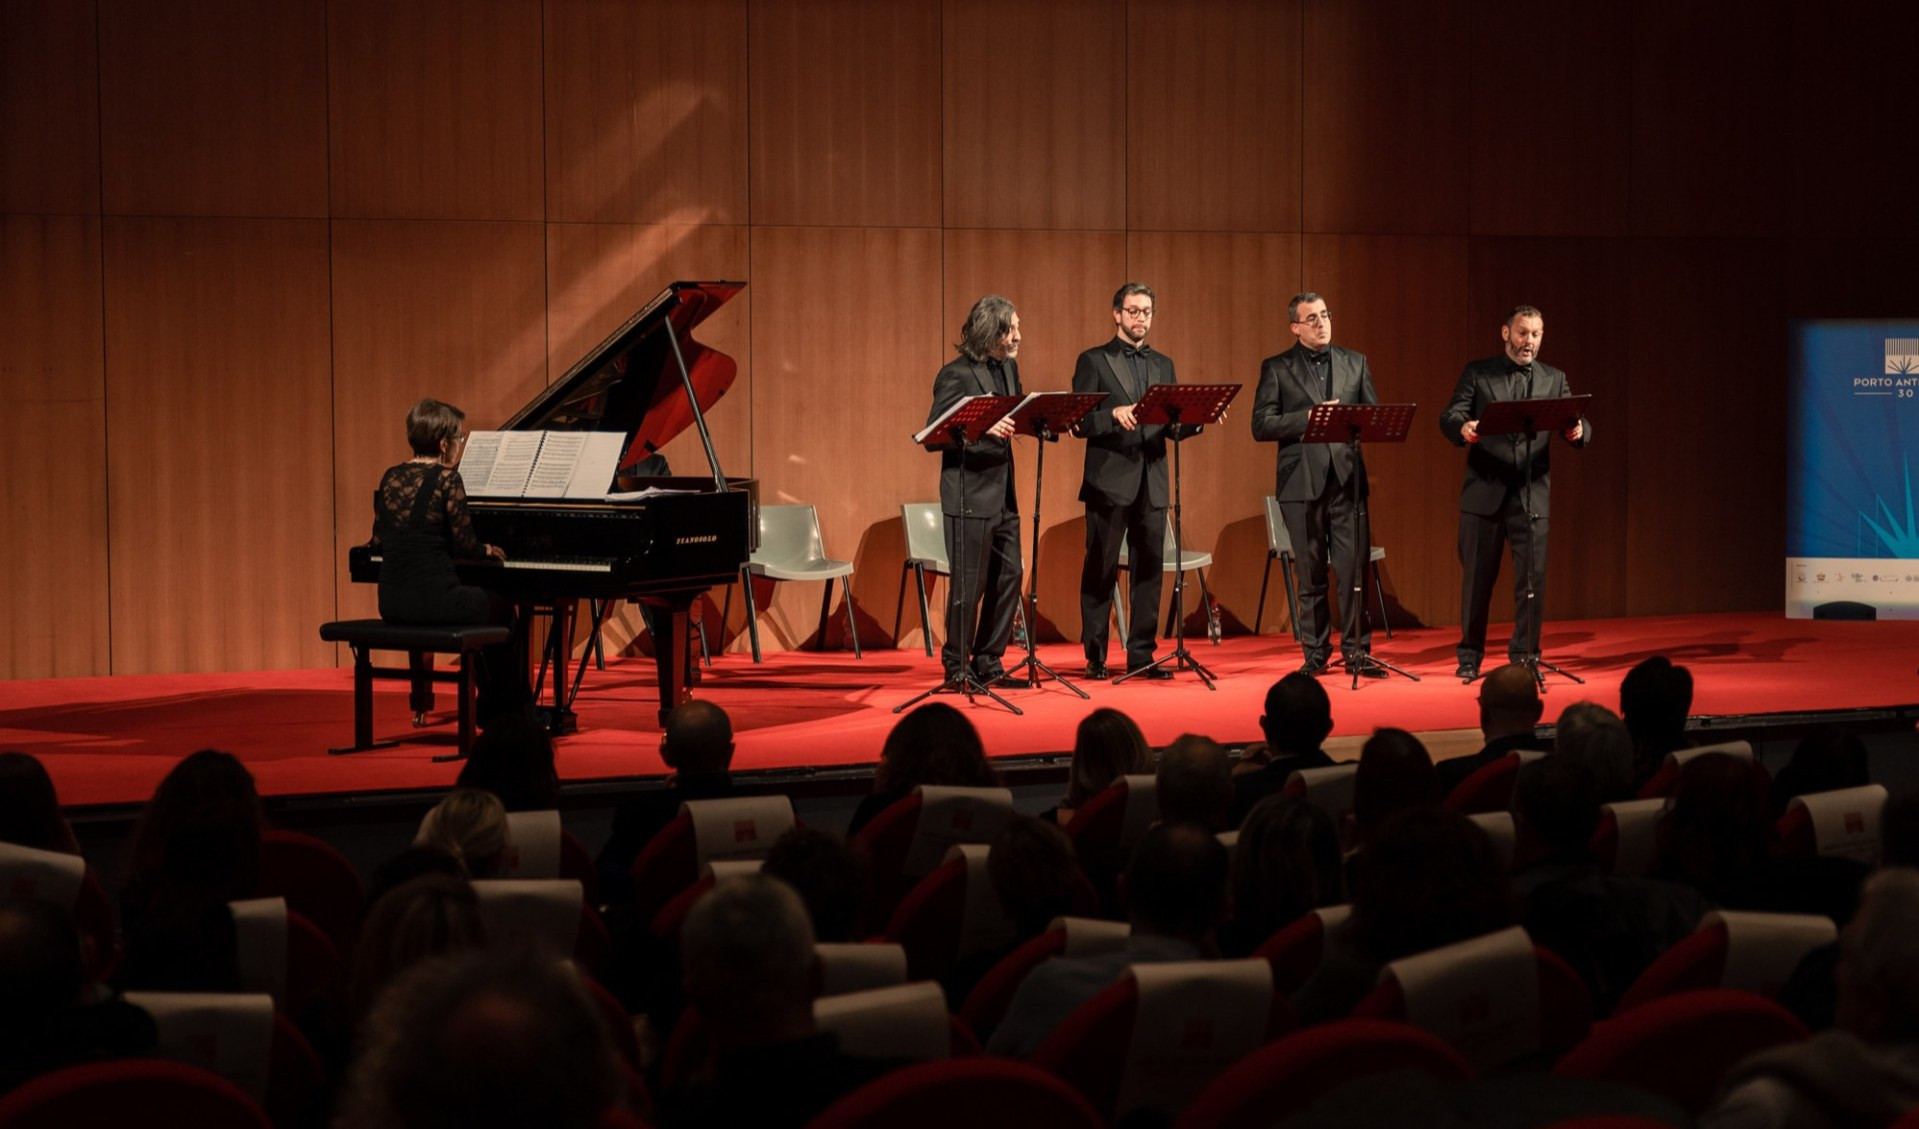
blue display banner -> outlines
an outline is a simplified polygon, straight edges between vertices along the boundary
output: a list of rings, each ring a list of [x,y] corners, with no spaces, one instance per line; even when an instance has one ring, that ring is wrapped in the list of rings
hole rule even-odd
[[[1791,617],[1849,619],[1919,619],[1919,500],[1913,454],[1919,451],[1919,322],[1846,322],[1795,322],[1792,327],[1791,396],[1788,491],[1786,612]]]

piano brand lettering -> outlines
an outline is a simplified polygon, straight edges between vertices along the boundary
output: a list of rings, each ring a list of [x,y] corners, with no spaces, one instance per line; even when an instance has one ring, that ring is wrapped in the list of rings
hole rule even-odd
[[[718,534],[702,534],[681,536],[675,538],[675,545],[684,545],[717,543],[719,539]]]

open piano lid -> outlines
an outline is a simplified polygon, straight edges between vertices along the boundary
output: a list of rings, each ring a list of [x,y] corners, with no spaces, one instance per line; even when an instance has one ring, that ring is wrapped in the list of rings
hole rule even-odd
[[[629,436],[619,466],[629,467],[657,451],[694,421],[694,412],[686,396],[665,326],[670,322],[703,416],[731,387],[737,373],[736,361],[691,339],[690,331],[746,286],[740,281],[676,281],[586,354],[561,377],[505,423],[502,430],[619,431]]]

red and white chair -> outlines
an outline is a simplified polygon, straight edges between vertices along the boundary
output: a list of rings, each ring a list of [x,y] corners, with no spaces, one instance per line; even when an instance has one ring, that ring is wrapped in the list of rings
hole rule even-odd
[[[118,963],[119,945],[113,907],[102,886],[81,856],[0,842],[0,889],[15,897],[33,897],[58,905],[69,906],[87,949],[86,973],[91,980],[104,980]]]
[[[1823,915],[1757,913],[1719,910],[1705,915],[1697,929],[1658,957],[1624,993],[1615,1011],[1620,1015],[1657,998],[1681,992],[1709,988],[1740,989],[1768,997],[1774,997],[1808,953],[1837,939],[1837,926]]]
[[[674,897],[701,879],[704,867],[715,861],[763,857],[782,834],[798,825],[790,800],[783,795],[687,801],[677,815],[643,847],[630,869],[636,903],[642,919],[650,921]]]
[[[1797,858],[1825,857],[1851,858],[1868,866],[1878,866],[1881,852],[1880,817],[1889,792],[1882,784],[1807,794],[1793,798],[1775,827],[1784,853]]]
[[[1657,772],[1639,790],[1638,799],[1662,798],[1669,795],[1677,781],[1679,770],[1692,760],[1705,755],[1720,754],[1732,756],[1756,763],[1750,741],[1736,740],[1709,745],[1677,750],[1668,755]]]
[[[882,810],[853,838],[850,846],[869,860],[872,885],[867,919],[876,926],[888,921],[909,890],[944,861],[950,847],[963,843],[989,843],[1013,811],[1011,790],[1002,788],[921,787]]]
[[[840,1099],[809,1122],[809,1129],[891,1129],[900,1125],[920,1129],[976,1129],[988,1119],[995,1129],[1101,1129],[1106,1124],[1076,1091],[1048,1073],[1023,1063],[986,1056],[915,1064],[888,1073]]]
[[[556,955],[573,959],[585,974],[598,978],[611,956],[611,938],[596,912],[583,901],[582,886],[572,879],[533,880],[489,879],[472,882],[489,944],[509,946],[535,944]]]
[[[1519,750],[1495,759],[1479,768],[1453,788],[1442,803],[1446,810],[1468,815],[1507,811],[1518,776],[1524,765],[1548,754],[1539,751]]]
[[[1047,931],[1021,945],[997,964],[978,982],[963,1004],[959,1016],[983,1043],[1004,1016],[1019,986],[1033,969],[1056,956],[1078,957],[1116,950],[1125,946],[1132,929],[1128,923],[1081,917],[1067,917],[1055,921]]]
[[[969,1030],[947,1011],[944,994],[936,982],[918,981],[884,988],[820,997],[814,1004],[814,1017],[821,1030],[834,1034],[843,1053],[856,1058],[891,1060],[929,1061],[980,1054],[979,1046]]]
[[[1728,989],[1702,989],[1665,996],[1601,1022],[1553,1068],[1556,1075],[1618,1083],[1668,1099],[1695,1116],[1704,1111],[1713,1100],[1730,1068],[1750,1055],[1809,1036],[1804,1024],[1782,1006],[1750,992]]]
[[[1289,775],[1282,789],[1285,794],[1310,802],[1331,816],[1338,826],[1352,810],[1352,802],[1358,762],[1342,762],[1331,766],[1298,770]]]
[[[1398,1071],[1420,1071],[1442,1082],[1464,1082],[1476,1076],[1472,1067],[1458,1051],[1433,1034],[1407,1024],[1368,1019],[1348,1019],[1287,1034],[1241,1060],[1212,1083],[1189,1107],[1178,1121],[1179,1129],[1262,1129],[1306,1108],[1328,1093],[1355,1080]]]
[[[337,992],[344,986],[344,963],[329,937],[307,918],[288,908],[284,898],[276,897],[229,902],[229,910],[233,914],[240,987],[242,991],[267,993],[282,1013],[299,1019],[315,1003]]]
[[[1319,967],[1324,954],[1327,935],[1351,916],[1350,905],[1337,905],[1313,910],[1278,930],[1255,950],[1254,956],[1268,961],[1272,968],[1276,990],[1290,997],[1304,984]]]
[[[151,1015],[157,1028],[156,1056],[204,1069],[226,1079],[262,1105],[276,1124],[295,1124],[325,1088],[325,1074],[317,1054],[292,1022],[274,1009],[272,998],[260,993],[197,993],[129,992],[122,998]]]
[[[1590,843],[1590,850],[1595,861],[1608,873],[1632,877],[1643,876],[1651,870],[1657,855],[1656,829],[1658,820],[1666,805],[1663,797],[1613,803],[1602,805],[1600,820]]]

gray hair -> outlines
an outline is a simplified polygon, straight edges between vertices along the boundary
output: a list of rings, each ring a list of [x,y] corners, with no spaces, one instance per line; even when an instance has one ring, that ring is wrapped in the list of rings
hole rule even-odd
[[[1298,322],[1298,310],[1300,306],[1325,300],[1317,293],[1309,291],[1296,294],[1290,300],[1287,307],[1290,322]]]
[[[1519,317],[1533,317],[1540,318],[1543,322],[1543,315],[1539,309],[1533,306],[1521,304],[1514,307],[1507,314],[1502,324],[1508,326],[1512,325]]]
[[[1846,966],[1845,978],[1862,990],[1883,997],[1892,1038],[1908,1039],[1919,1029],[1919,870],[1903,867],[1888,867],[1869,878],[1862,890],[1858,912],[1841,944],[1841,960]]]
[[[1555,754],[1578,760],[1592,773],[1603,803],[1631,799],[1633,791],[1633,744],[1630,732],[1621,718],[1605,706],[1589,701],[1580,701],[1566,707],[1557,720],[1554,746]]]
[[[958,351],[969,359],[980,363],[990,359],[993,350],[1010,330],[1016,308],[1010,300],[1000,295],[990,294],[981,298],[974,304],[960,330],[961,339],[955,346]]]
[[[753,874],[721,880],[694,905],[683,926],[680,945],[688,1000],[715,1024],[728,1025],[775,1008],[809,1002],[814,989],[815,934],[803,900],[787,883],[766,874]]]

